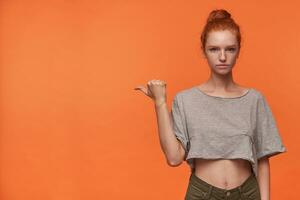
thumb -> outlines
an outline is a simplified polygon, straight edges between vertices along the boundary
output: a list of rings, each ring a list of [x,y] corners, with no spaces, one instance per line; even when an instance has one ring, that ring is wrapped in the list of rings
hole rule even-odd
[[[141,90],[144,94],[148,95],[148,91],[145,87],[141,86],[136,87],[133,89],[137,90]]]

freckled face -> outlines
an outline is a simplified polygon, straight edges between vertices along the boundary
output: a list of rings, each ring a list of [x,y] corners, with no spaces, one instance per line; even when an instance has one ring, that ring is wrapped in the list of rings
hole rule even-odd
[[[210,67],[213,71],[217,73],[224,74],[230,72],[235,64],[236,60],[238,57],[239,53],[238,42],[236,38],[235,34],[228,30],[222,30],[220,31],[213,31],[209,33],[207,39],[205,47],[205,56]]]

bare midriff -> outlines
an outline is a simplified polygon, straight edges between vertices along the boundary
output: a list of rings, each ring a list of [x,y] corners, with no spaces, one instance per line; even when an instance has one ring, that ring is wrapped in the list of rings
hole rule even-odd
[[[216,187],[224,189],[231,189],[241,185],[247,178],[251,175],[252,171],[251,165],[249,161],[242,159],[209,159],[195,158],[194,163],[195,161],[195,175],[206,182]]]

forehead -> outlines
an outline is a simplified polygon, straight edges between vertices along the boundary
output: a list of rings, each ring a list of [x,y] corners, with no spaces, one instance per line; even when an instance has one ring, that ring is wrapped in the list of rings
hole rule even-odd
[[[237,45],[237,39],[235,34],[228,30],[222,30],[218,31],[212,31],[208,34],[206,44],[208,46],[224,46],[224,47],[233,45]]]

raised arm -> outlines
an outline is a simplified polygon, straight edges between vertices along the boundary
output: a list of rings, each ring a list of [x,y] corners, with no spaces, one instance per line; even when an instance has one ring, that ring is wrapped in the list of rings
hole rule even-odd
[[[166,157],[167,163],[171,166],[177,166],[181,164],[184,159],[185,153],[185,151],[180,142],[176,137],[173,131],[173,124],[172,115],[169,113],[166,102],[155,102],[155,110],[156,112],[158,129],[161,148],[164,153]]]
[[[140,90],[146,95],[152,99],[154,104],[157,120],[158,131],[160,144],[162,150],[165,156],[168,165],[173,166],[177,166],[181,164],[184,159],[185,151],[181,143],[176,137],[174,133],[172,120],[172,116],[168,110],[166,99],[167,101],[166,94],[166,82],[159,80],[152,80],[147,82],[147,88],[140,86],[133,89]]]

